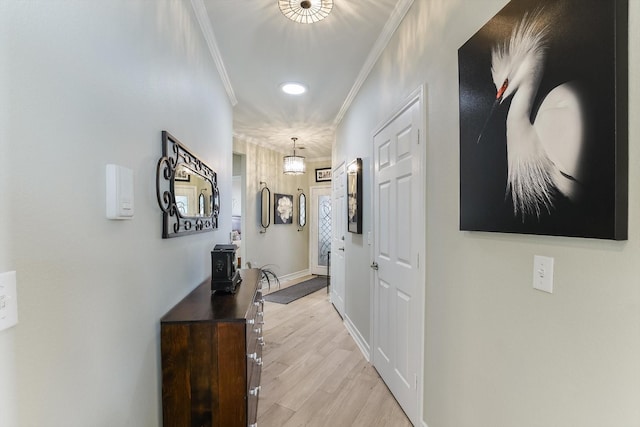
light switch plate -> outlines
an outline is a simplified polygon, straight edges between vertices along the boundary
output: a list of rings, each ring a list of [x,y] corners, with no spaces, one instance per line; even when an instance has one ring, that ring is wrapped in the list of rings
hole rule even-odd
[[[553,280],[554,258],[544,256],[534,255],[533,276],[533,288],[546,292],[551,293],[553,292]]]
[[[106,215],[108,219],[122,220],[125,219],[132,219],[134,215],[134,175],[133,170],[125,167],[113,164],[106,164]]]
[[[15,270],[10,272],[0,273],[0,331],[7,329],[14,326],[18,323],[17,306],[16,279],[16,274]]]

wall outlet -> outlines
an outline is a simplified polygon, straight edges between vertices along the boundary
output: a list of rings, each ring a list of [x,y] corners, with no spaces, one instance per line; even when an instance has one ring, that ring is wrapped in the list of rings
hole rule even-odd
[[[16,273],[15,271],[0,273],[0,331],[15,326],[18,322],[16,283]]]
[[[533,288],[546,292],[551,293],[553,292],[553,281],[554,259],[550,257],[536,255],[534,256],[533,275]]]

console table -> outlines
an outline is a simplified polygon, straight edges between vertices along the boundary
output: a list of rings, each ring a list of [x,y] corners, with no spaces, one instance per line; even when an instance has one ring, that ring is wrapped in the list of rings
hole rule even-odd
[[[257,426],[257,409],[261,375],[263,338],[262,333],[264,302],[259,288],[260,269],[240,270],[242,280],[235,294],[210,294],[210,279],[206,280],[169,311],[161,320],[162,395],[163,427],[245,427]]]

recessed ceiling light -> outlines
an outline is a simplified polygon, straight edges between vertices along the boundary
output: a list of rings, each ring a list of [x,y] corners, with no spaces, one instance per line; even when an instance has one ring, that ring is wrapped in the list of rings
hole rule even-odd
[[[303,85],[299,83],[295,83],[291,82],[289,83],[285,83],[281,85],[281,87],[282,91],[288,94],[293,95],[300,95],[306,92],[307,88]]]

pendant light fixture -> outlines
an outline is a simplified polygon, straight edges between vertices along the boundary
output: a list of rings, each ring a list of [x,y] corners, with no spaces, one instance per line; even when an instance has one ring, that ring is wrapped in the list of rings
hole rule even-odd
[[[298,175],[306,173],[306,167],[304,157],[296,155],[295,146],[298,137],[292,137],[293,145],[293,156],[283,156],[283,173],[289,175]]]
[[[333,7],[333,0],[278,0],[279,7],[284,16],[296,22],[305,24],[314,23],[324,19],[329,15]]]

